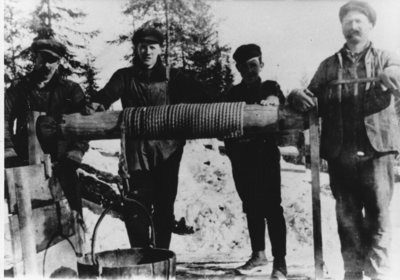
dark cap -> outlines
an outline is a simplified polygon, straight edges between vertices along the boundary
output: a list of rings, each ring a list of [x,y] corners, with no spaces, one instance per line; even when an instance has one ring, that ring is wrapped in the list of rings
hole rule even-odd
[[[262,55],[261,50],[259,46],[255,44],[248,44],[246,45],[242,45],[237,48],[233,55],[233,59],[237,62],[235,63],[243,63],[250,59],[255,57],[259,57]]]
[[[162,46],[164,38],[163,34],[157,29],[153,28],[141,28],[136,31],[133,36],[132,41],[134,45],[136,45],[141,42],[147,42],[154,43],[158,44]]]
[[[31,50],[34,52],[46,52],[54,56],[59,58],[63,57],[66,53],[66,48],[63,44],[59,42],[54,39],[50,38],[51,39],[38,39],[34,40],[31,46]]]
[[[341,22],[348,12],[353,11],[357,11],[364,14],[369,20],[372,24],[374,27],[376,22],[377,17],[376,12],[369,4],[369,3],[362,1],[350,1],[342,6],[339,11],[339,17]]]

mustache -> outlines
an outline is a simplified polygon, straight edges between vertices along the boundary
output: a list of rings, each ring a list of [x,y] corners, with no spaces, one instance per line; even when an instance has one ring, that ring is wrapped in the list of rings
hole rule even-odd
[[[347,32],[346,33],[346,37],[350,37],[356,35],[361,35],[361,32],[358,30],[351,30]]]

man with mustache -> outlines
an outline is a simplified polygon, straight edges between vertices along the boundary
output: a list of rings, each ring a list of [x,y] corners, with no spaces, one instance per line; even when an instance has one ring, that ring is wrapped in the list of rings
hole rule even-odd
[[[400,96],[400,59],[385,51],[375,48],[368,37],[376,22],[376,12],[368,3],[360,1],[350,1],[340,8],[339,17],[346,42],[342,49],[321,63],[307,89],[303,90],[293,90],[288,98],[293,107],[304,112],[316,106],[312,98],[317,97],[319,114],[322,120],[321,143],[321,156],[328,161],[331,190],[335,198],[337,220],[346,280],[362,280],[364,274],[374,280],[386,279],[389,262],[388,253],[390,246],[391,235],[389,207],[393,192],[394,180],[394,161],[400,150],[400,129],[394,106],[394,98]],[[356,84],[351,81],[357,79],[364,79],[363,83]]]
[[[86,109],[85,95],[79,85],[61,76],[59,69],[61,60],[65,55],[67,51],[64,45],[52,38],[46,39],[35,39],[30,48],[34,57],[34,70],[14,83],[6,92],[5,97],[4,131],[5,151],[5,162],[6,168],[10,159],[18,159],[19,164],[26,164],[28,157],[28,139],[27,118],[29,111],[39,111],[60,120],[63,114],[69,114],[79,112],[83,113]],[[57,176],[72,209],[81,215],[82,207],[76,171],[84,154],[88,149],[88,143],[84,141],[55,141],[51,143],[41,143],[44,152],[51,155],[51,159],[55,165],[54,170]],[[14,134],[14,123],[16,119],[16,128]]]
[[[120,98],[123,108],[131,107],[164,105],[182,103],[198,103],[206,101],[202,86],[182,71],[174,68],[169,69],[163,65],[161,58],[164,36],[157,28],[144,27],[135,32],[132,41],[134,45],[133,66],[117,70],[103,89],[92,97],[92,101],[102,104],[107,108]],[[146,209],[152,216],[154,223],[156,248],[169,248],[174,222],[174,204],[177,193],[179,167],[185,141],[184,139],[155,140],[129,139],[125,142],[126,160],[129,176],[129,189],[128,197],[135,199],[144,205]],[[129,204],[125,216],[125,222],[132,247],[146,247],[150,245],[148,220],[142,209]]]

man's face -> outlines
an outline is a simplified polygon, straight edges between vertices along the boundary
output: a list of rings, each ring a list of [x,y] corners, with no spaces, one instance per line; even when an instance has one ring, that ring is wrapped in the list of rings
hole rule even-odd
[[[140,60],[143,64],[145,66],[149,69],[150,69],[156,64],[158,56],[161,54],[161,49],[160,45],[156,43],[144,42],[140,42],[137,47],[137,53]]]
[[[38,52],[35,61],[35,69],[38,74],[38,77],[43,81],[51,79],[57,70],[60,64],[60,60],[58,57],[54,56],[49,53],[45,52]]]
[[[259,78],[259,74],[264,66],[263,62],[260,61],[260,57],[253,57],[245,62],[237,64],[236,65],[237,68],[241,75],[244,83],[251,83],[255,81]]]
[[[342,26],[342,31],[345,38],[348,43],[355,44],[368,41],[370,31],[372,30],[373,26],[365,14],[357,11],[349,11],[344,17],[341,22]]]

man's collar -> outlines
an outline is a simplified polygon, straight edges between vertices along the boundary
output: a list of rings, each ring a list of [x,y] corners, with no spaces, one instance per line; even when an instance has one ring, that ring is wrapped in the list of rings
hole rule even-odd
[[[27,75],[27,80],[33,87],[38,88],[40,83],[37,78],[36,75],[36,73],[34,71]],[[58,72],[55,72],[53,76],[42,88],[47,88],[51,87],[55,84],[61,80],[61,77]]]
[[[133,67],[135,75],[136,76],[141,80],[151,82],[157,82],[164,81],[167,79],[166,74],[166,69],[164,65],[162,64],[161,59],[158,59],[156,63],[153,68],[149,69],[144,68],[138,60],[134,60]]]
[[[242,79],[241,84],[242,86],[247,88],[251,88],[257,86],[261,84],[261,77],[258,77],[258,79],[251,83],[245,83]]]
[[[368,51],[373,49],[373,45],[371,41],[369,41],[361,52],[357,53],[352,52],[348,47],[346,43],[345,43],[340,52],[347,57],[353,61],[357,61],[358,60],[365,55]]]

